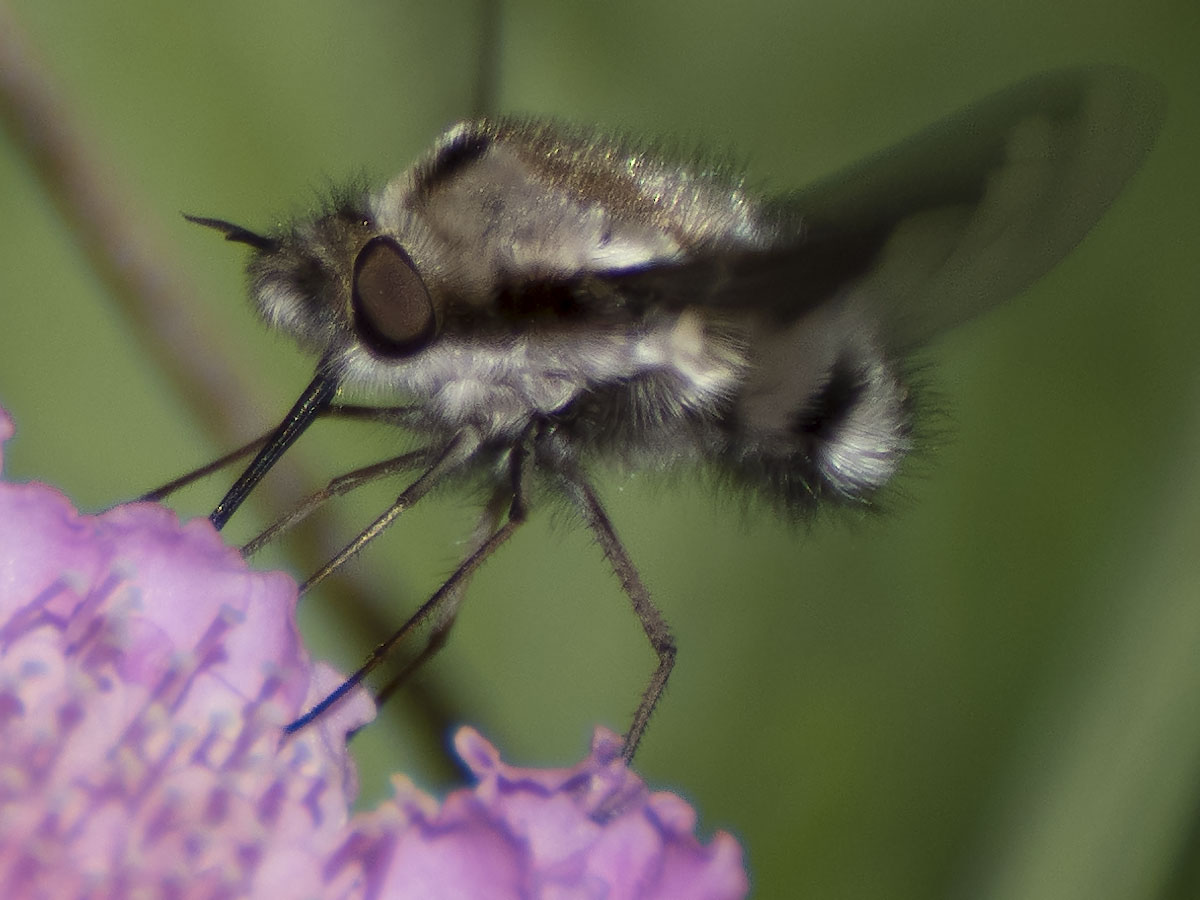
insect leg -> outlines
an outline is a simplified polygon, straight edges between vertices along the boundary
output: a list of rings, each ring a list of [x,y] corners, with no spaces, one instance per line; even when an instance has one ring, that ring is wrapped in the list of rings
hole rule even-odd
[[[331,417],[341,419],[380,423],[403,428],[408,425],[417,407],[406,405],[385,407],[334,403],[320,414],[322,418]]]
[[[444,449],[439,457],[413,482],[401,493],[389,508],[340,551],[329,560],[300,586],[301,595],[319,583],[359,553],[368,544],[382,533],[405,511],[426,495],[431,488],[447,474],[468,460],[478,447],[478,440],[473,436],[460,434]]]
[[[512,485],[494,495],[509,498],[507,520],[483,539],[433,595],[391,636],[374,648],[363,664],[341,685],[310,710],[285,728],[285,732],[292,733],[302,728],[323,714],[358,685],[389,656],[393,649],[432,618],[431,634],[426,646],[413,662],[397,677],[403,679],[440,649],[454,620],[466,584],[483,562],[511,536],[526,517],[526,506],[521,481],[521,470],[525,454],[518,448],[512,451],[511,463]],[[385,689],[385,695],[394,690],[395,684],[389,684]],[[485,510],[484,523],[490,518]]]
[[[658,664],[647,685],[625,738],[623,756],[628,761],[632,760],[653,711],[665,688],[676,658],[676,647],[668,625],[652,599],[628,553],[621,542],[599,498],[583,475],[572,467],[562,466],[558,471],[567,494],[596,538],[605,556],[630,600],[645,634],[658,658]]]
[[[274,428],[254,439],[212,461],[137,497],[134,502],[158,502],[185,487],[198,481],[261,448],[274,433]],[[377,407],[343,404],[335,404],[318,414],[321,418],[334,417],[391,424],[402,427],[412,407]]]
[[[447,597],[435,621],[431,626],[426,645],[418,655],[376,693],[376,704],[381,705],[418,670],[443,647],[455,620],[469,581],[464,578],[453,593]],[[496,490],[490,499],[469,542],[464,560],[477,552],[500,526],[506,510],[512,515],[512,499],[517,496],[507,485]]]
[[[135,502],[159,502],[179,490],[231,464],[257,450],[264,445],[275,429],[272,429],[247,443],[202,466],[172,480],[135,498]]]
[[[278,519],[242,547],[241,552],[244,557],[252,556],[269,543],[296,526],[329,500],[347,493],[363,485],[413,468],[417,465],[428,461],[430,454],[428,448],[414,451],[345,473],[331,480],[326,487],[309,495],[288,513]]]

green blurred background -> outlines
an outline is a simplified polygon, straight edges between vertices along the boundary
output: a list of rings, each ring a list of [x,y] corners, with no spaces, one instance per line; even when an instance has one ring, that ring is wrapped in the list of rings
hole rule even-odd
[[[754,178],[780,190],[803,185],[1010,81],[1050,68],[1082,62],[1123,62],[1159,77],[1172,105],[1156,152],[1085,245],[1025,296],[932,347],[933,383],[948,412],[947,434],[911,468],[888,515],[863,521],[833,514],[798,532],[759,510],[697,492],[689,479],[604,472],[599,483],[618,528],[678,636],[680,662],[636,763],[651,784],[689,797],[705,830],[728,828],[744,842],[757,896],[1075,898],[1200,897],[1200,378],[1197,371],[1200,178],[1200,7],[1193,0],[832,4],[661,0],[575,4],[530,0],[503,5],[497,85],[500,110],[561,116],[732,149]],[[67,102],[63,113],[166,274],[184,282],[219,335],[211,361],[238,373],[245,437],[275,422],[310,378],[312,362],[257,324],[244,299],[241,251],[178,218],[182,210],[263,228],[308,208],[327,183],[363,172],[380,181],[400,170],[448,123],[469,113],[480,36],[478,6],[466,3],[20,2],[12,11]],[[595,722],[622,730],[654,662],[625,600],[586,533],[543,510],[478,577],[448,648],[357,742],[365,805],[387,794],[387,773],[401,770],[439,791],[457,778],[416,699],[481,728],[512,762],[563,765],[581,757]],[[0,398],[19,428],[5,458],[9,477],[52,481],[93,510],[127,498],[207,460],[232,443],[207,431],[139,342],[7,135],[0,144]],[[474,516],[471,496],[448,492],[432,498],[370,551],[357,569],[375,608],[353,609],[336,583],[305,601],[302,619],[315,651],[349,668],[448,573]],[[320,424],[296,450],[314,481],[393,451],[388,430]],[[325,529],[347,538],[395,494],[390,485],[344,506]],[[233,473],[181,498],[185,515],[206,513]],[[242,539],[273,512],[259,506],[229,530]],[[261,560],[303,574],[318,562],[273,555]]]

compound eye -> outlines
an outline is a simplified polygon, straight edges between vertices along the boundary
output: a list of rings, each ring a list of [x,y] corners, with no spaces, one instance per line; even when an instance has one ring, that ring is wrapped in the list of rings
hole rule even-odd
[[[402,357],[412,355],[427,346],[435,336],[437,324],[432,299],[410,256],[397,242],[387,237],[375,237],[360,250],[354,265],[352,300],[355,328],[360,338],[377,354],[387,357]]]

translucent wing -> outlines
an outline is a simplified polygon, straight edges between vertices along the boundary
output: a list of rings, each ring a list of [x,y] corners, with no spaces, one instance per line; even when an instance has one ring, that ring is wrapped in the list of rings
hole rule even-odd
[[[782,321],[791,319],[851,285],[865,294],[883,320],[883,331],[898,348],[913,345],[987,310],[1036,280],[1074,247],[1109,206],[1152,145],[1162,118],[1163,100],[1156,82],[1123,68],[1101,67],[1050,73],[1019,84],[930,127],[904,143],[771,205],[785,232],[801,236],[773,250],[711,254],[684,262],[613,274],[607,279],[629,302],[773,310]]]

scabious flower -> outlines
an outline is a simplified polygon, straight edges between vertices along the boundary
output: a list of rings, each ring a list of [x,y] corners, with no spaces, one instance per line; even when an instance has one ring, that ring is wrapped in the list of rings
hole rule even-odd
[[[718,833],[707,847],[694,838],[695,814],[682,798],[666,792],[653,793],[623,764],[620,738],[608,729],[597,728],[589,757],[572,769],[530,770],[506,766],[495,749],[471,728],[462,728],[456,738],[456,751],[478,779],[476,787],[452,792],[440,806],[402,777],[394,778],[395,800],[379,811],[355,819],[344,849],[330,858],[333,869],[350,862],[352,871],[362,869],[372,887],[367,896],[581,900],[599,898],[710,899],[744,897],[748,889],[738,844],[729,834]]]
[[[151,504],[130,504],[96,516],[80,516],[60,493],[45,485],[0,483],[0,897],[175,897],[310,896],[321,880],[322,856],[342,835],[355,787],[353,767],[345,749],[345,732],[373,715],[370,701],[361,693],[327,721],[291,740],[282,741],[280,727],[341,679],[330,668],[311,664],[300,642],[294,619],[296,587],[284,574],[252,572],[202,519],[181,527],[170,510]],[[6,415],[0,422],[0,441],[12,433]]]
[[[598,728],[589,757],[573,768],[538,771],[509,767],[475,730],[460,729],[455,747],[478,781],[438,803],[402,776],[394,776],[395,797],[372,812],[350,816],[356,783],[344,736],[373,717],[373,705],[362,690],[290,738],[280,728],[342,681],[338,673],[309,659],[295,626],[296,585],[282,573],[254,572],[203,519],[180,525],[173,513],[153,504],[129,504],[95,516],[81,515],[51,486],[0,482],[0,897],[93,898],[527,898],[735,898],[748,892],[738,844],[720,832],[705,846],[694,837],[695,814],[681,797],[650,791],[622,762],[618,736]],[[13,426],[0,409],[0,454]]]

